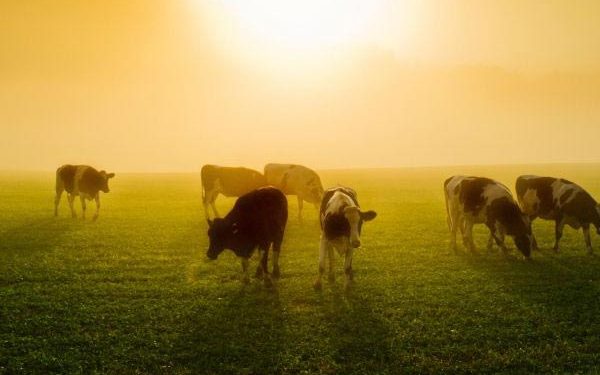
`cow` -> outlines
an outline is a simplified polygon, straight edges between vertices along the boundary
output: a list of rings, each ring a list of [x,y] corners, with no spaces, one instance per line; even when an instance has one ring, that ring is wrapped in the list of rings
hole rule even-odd
[[[356,192],[350,188],[341,186],[328,189],[324,192],[320,207],[320,221],[321,229],[318,277],[314,285],[315,289],[322,289],[321,279],[325,269],[325,257],[329,258],[329,281],[333,282],[335,278],[334,269],[334,247],[341,256],[345,256],[344,270],[346,275],[345,288],[349,287],[353,281],[352,258],[354,250],[361,246],[360,237],[363,222],[373,220],[378,214],[374,211],[361,211],[357,198]]]
[[[266,286],[272,286],[268,271],[268,253],[272,244],[273,252],[273,278],[280,278],[280,270],[278,261],[288,216],[287,199],[281,191],[273,187],[264,187],[252,191],[243,195],[237,199],[233,208],[224,218],[207,219],[208,225],[209,248],[206,254],[209,259],[214,260],[226,249],[232,250],[241,260],[244,283],[248,283],[248,261],[258,246],[261,255],[260,263],[256,271],[256,277],[263,277]]]
[[[555,221],[555,239],[554,250],[559,252],[559,244],[565,223],[575,229],[582,228],[587,250],[589,254],[593,252],[590,235],[590,223],[596,227],[596,231],[600,234],[600,207],[587,191],[573,182],[559,178],[524,175],[518,177],[516,181],[517,198],[523,210],[532,221],[538,217],[543,219]],[[537,249],[537,242],[533,236],[533,246]]]
[[[105,193],[109,193],[108,181],[116,175],[113,173],[107,173],[103,170],[99,171],[90,166],[84,165],[73,165],[67,164],[58,168],[56,172],[56,180],[55,189],[56,193],[54,203],[55,209],[54,214],[58,217],[58,208],[63,191],[66,191],[68,195],[68,201],[73,219],[77,217],[73,202],[76,196],[80,197],[82,209],[82,219],[85,219],[86,207],[86,199],[90,200],[94,199],[96,203],[96,211],[93,220],[98,218],[100,206],[99,192],[101,191]]]
[[[247,193],[256,189],[267,185],[265,178],[260,172],[246,168],[240,167],[224,167],[213,165],[204,165],[201,170],[202,198],[205,214],[207,219],[209,218],[208,205],[211,206],[215,217],[220,217],[215,205],[216,198],[221,194],[227,197],[239,197]]]
[[[317,173],[313,170],[303,166],[294,164],[279,164],[271,163],[264,166],[264,175],[268,184],[277,187],[287,195],[296,195],[298,203],[298,220],[302,223],[302,216],[303,202],[305,201],[314,205],[317,210],[322,198],[324,190],[320,178]]]
[[[494,180],[482,177],[453,176],[444,181],[444,189],[446,205],[448,226],[451,234],[451,241],[453,249],[457,251],[456,239],[457,229],[461,230],[464,245],[473,252],[477,252],[472,235],[472,229],[474,224],[484,223],[490,231],[490,237],[488,243],[488,251],[492,248],[494,240],[506,255],[507,251],[503,236],[508,235],[512,237],[516,246],[526,258],[530,259],[532,239],[530,220],[521,210],[519,206],[506,186]]]

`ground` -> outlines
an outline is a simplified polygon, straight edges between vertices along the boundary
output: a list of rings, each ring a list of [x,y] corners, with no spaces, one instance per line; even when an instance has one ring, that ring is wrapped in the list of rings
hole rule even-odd
[[[290,218],[281,258],[282,278],[271,291],[255,280],[245,287],[240,281],[241,264],[229,251],[213,262],[206,260],[206,223],[202,209],[199,173],[152,175],[118,173],[111,183],[111,193],[102,195],[101,213],[98,222],[71,220],[64,196],[58,219],[53,217],[53,173],[3,172],[0,179],[0,373],[219,373],[228,374],[307,373],[342,374],[389,373],[490,373],[587,373],[600,371],[600,257],[586,255],[582,233],[566,229],[561,253],[552,252],[553,228],[550,222],[535,221],[534,228],[541,247],[530,262],[523,260],[509,240],[513,252],[506,258],[498,250],[485,254],[486,234],[481,226],[475,233],[480,255],[450,251],[442,188],[444,178],[457,173],[484,175],[498,179],[512,188],[517,174],[529,173],[555,175],[575,180],[600,199],[600,168],[596,165],[529,166],[329,171],[320,172],[326,188],[339,183],[356,188],[362,208],[377,210],[379,217],[363,226],[362,248],[354,253],[355,286],[344,292],[342,262],[337,263],[337,281],[318,292],[311,288],[317,274],[319,231],[316,209],[306,206],[304,226],[297,223],[295,199],[290,199]],[[219,199],[219,206],[224,213],[233,205],[233,199]],[[600,255],[600,237],[591,237]]]

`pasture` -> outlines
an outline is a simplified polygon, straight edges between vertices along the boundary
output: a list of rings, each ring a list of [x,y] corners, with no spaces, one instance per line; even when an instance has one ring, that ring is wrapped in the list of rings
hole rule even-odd
[[[525,173],[546,174],[570,178],[600,199],[600,169],[598,165],[531,166],[322,171],[321,176],[325,188],[339,183],[356,188],[362,208],[376,210],[379,217],[363,226],[362,248],[354,253],[355,285],[345,293],[341,260],[337,262],[337,281],[318,292],[311,288],[317,274],[319,226],[315,207],[305,206],[303,226],[298,223],[295,197],[289,197],[289,220],[280,261],[282,276],[273,290],[265,289],[258,279],[242,285],[240,262],[228,251],[213,262],[206,260],[207,241],[199,174],[118,174],[111,182],[111,193],[101,195],[102,206],[98,222],[72,220],[64,196],[58,218],[53,218],[53,173],[1,173],[0,183],[0,373],[145,373],[288,374],[441,373],[565,373],[600,372],[600,238],[594,232],[592,239],[597,255],[586,256],[582,233],[566,228],[560,253],[553,253],[553,223],[536,220],[533,227],[541,248],[529,263],[523,260],[510,239],[511,255],[505,258],[497,248],[490,255],[485,252],[487,233],[481,225],[475,228],[480,255],[450,252],[442,185],[444,178],[457,173],[483,175],[498,179],[514,190],[515,176]],[[226,213],[235,200],[218,198],[219,211]],[[251,271],[258,264],[254,256]]]

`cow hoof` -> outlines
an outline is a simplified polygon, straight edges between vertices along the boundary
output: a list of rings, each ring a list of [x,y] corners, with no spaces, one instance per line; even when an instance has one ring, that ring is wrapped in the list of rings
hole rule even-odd
[[[92,219],[92,221],[96,221],[98,218],[98,217],[96,214]]]
[[[329,274],[328,277],[328,281],[331,283],[335,282],[335,275],[333,274]]]
[[[264,283],[265,287],[269,288],[273,287],[273,283],[270,277],[266,276],[264,279]]]
[[[264,278],[263,277],[263,273],[262,268],[258,267],[255,273],[255,278],[260,279]]]
[[[274,268],[272,273],[272,277],[278,279],[280,278],[280,272],[279,268]]]
[[[317,280],[313,285],[314,289],[317,290],[321,290],[322,288],[322,284],[320,280]]]
[[[242,278],[242,283],[247,285],[248,283],[249,285],[250,281],[249,277],[246,276]]]
[[[347,281],[344,286],[344,290],[347,292],[352,290],[353,288],[353,282],[351,281]]]

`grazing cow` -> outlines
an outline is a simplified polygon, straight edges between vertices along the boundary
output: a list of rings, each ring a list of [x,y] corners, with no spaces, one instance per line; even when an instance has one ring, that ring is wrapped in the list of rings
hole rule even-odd
[[[522,213],[518,205],[513,198],[508,188],[502,184],[489,178],[458,176],[453,176],[445,181],[444,188],[447,212],[447,218],[453,249],[457,251],[456,240],[457,229],[461,230],[464,245],[472,251],[476,251],[472,235],[472,228],[474,224],[482,223],[486,225],[490,231],[490,238],[488,242],[488,250],[492,248],[494,240],[506,254],[507,249],[504,243],[505,234],[512,237],[517,247],[526,258],[530,258],[531,244],[531,228],[529,218]]]
[[[303,201],[314,204],[317,209],[321,201],[324,190],[319,177],[315,171],[304,166],[292,164],[277,164],[271,163],[264,166],[264,175],[268,184],[276,187],[280,189],[287,195],[296,195],[298,202],[298,215],[299,221],[302,221],[302,215]]]
[[[232,210],[223,218],[217,218],[212,221],[208,219],[209,228],[208,235],[210,242],[207,257],[213,260],[225,249],[231,249],[241,259],[244,276],[244,282],[248,282],[248,261],[257,246],[261,254],[260,264],[256,272],[257,277],[263,276],[265,285],[270,286],[271,282],[268,271],[268,251],[272,244],[273,250],[273,277],[278,278],[280,274],[278,260],[288,215],[286,197],[281,191],[273,187],[263,187],[245,194],[238,198]]]
[[[524,212],[533,220],[538,217],[543,219],[555,221],[555,239],[554,250],[559,251],[559,240],[561,239],[564,225],[567,224],[575,229],[582,228],[588,253],[592,254],[592,248],[589,229],[592,223],[600,235],[600,208],[597,202],[580,186],[568,180],[550,177],[543,177],[527,175],[518,177],[516,183],[517,198]],[[534,236],[533,242],[534,248],[538,247]]]
[[[353,279],[352,260],[353,251],[361,245],[360,236],[363,222],[372,220],[378,215],[373,211],[361,212],[357,199],[356,191],[346,187],[335,187],[325,191],[323,197],[320,208],[321,237],[320,242],[319,267],[319,274],[314,286],[317,290],[321,288],[321,279],[325,269],[325,256],[329,258],[329,280],[334,282],[334,256],[333,251],[335,247],[340,256],[345,255],[344,269],[346,276],[346,287],[350,286]]]
[[[213,210],[215,217],[220,217],[215,205],[216,198],[220,193],[227,197],[239,197],[253,190],[267,185],[264,177],[260,172],[246,168],[238,167],[223,167],[212,165],[204,165],[201,170],[202,188],[202,197],[206,218],[209,219],[208,206],[210,204]]]
[[[92,220],[97,219],[100,207],[99,192],[101,191],[105,193],[109,193],[108,180],[114,177],[115,173],[106,173],[104,170],[98,171],[92,167],[85,165],[63,165],[56,170],[56,183],[55,187],[56,191],[55,200],[55,216],[58,216],[58,207],[63,191],[67,190],[68,196],[68,201],[73,218],[76,218],[76,213],[74,209],[73,202],[76,196],[80,197],[82,209],[82,219],[85,219],[86,205],[85,199],[91,200],[94,199],[96,203],[96,212]]]

